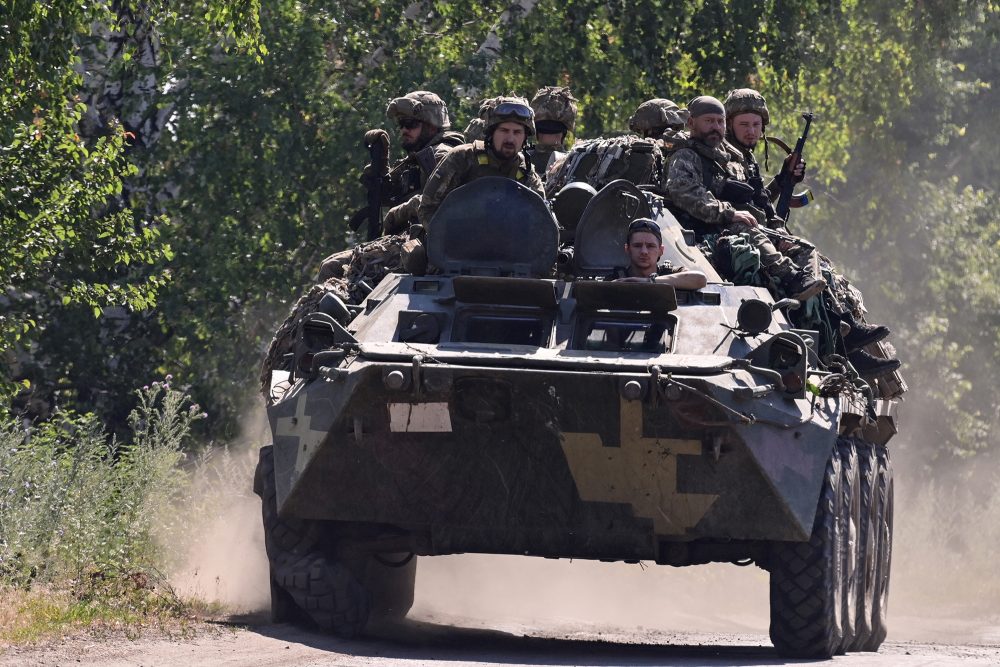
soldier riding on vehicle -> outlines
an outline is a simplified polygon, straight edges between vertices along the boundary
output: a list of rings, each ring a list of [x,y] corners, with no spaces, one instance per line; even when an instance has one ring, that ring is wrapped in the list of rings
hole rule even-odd
[[[363,141],[372,153],[373,161],[363,169],[362,181],[369,193],[369,204],[355,215],[349,225],[356,231],[366,219],[374,219],[374,225],[384,234],[395,234],[405,231],[411,221],[415,220],[421,193],[431,172],[449,150],[465,141],[460,133],[452,131],[447,107],[442,99],[434,93],[426,91],[415,91],[390,101],[385,114],[398,128],[401,146],[407,154],[388,168],[389,134],[383,129],[368,130]],[[353,250],[349,249],[332,254],[323,261],[319,276],[320,282],[332,277],[340,277],[353,255]],[[381,209],[386,206],[392,207],[379,222]]]
[[[776,281],[787,296],[803,301],[821,292],[827,286],[823,279],[808,275],[776,249],[760,229],[758,219],[744,206],[750,198],[743,196],[749,189],[745,167],[724,146],[725,110],[722,102],[711,96],[700,96],[688,103],[689,118],[686,122],[690,137],[685,146],[674,153],[670,160],[666,185],[667,194],[680,223],[701,237],[711,234],[729,235],[744,234],[751,246],[759,252],[761,268],[766,275]]]
[[[429,177],[419,204],[419,220],[426,226],[437,209],[452,190],[473,180],[486,176],[499,176],[514,179],[543,196],[544,192],[540,178],[522,153],[527,138],[535,134],[534,112],[523,97],[500,97],[487,113],[484,141],[477,141],[459,146],[449,152]]]
[[[798,184],[804,179],[805,164],[801,157],[793,153],[786,158],[782,170],[765,187],[760,166],[753,152],[762,137],[766,141],[766,130],[770,117],[765,98],[756,90],[746,88],[730,91],[725,101],[727,131],[726,139],[738,152],[748,175],[748,183],[754,190],[751,198],[752,204],[764,213],[766,227],[778,230],[781,235],[775,246],[810,275],[820,277],[820,256],[812,243],[787,233],[784,220],[778,217],[772,204],[787,178]],[[879,359],[860,348],[883,339],[891,333],[887,327],[867,324],[853,314],[847,305],[852,299],[847,290],[847,282],[835,269],[830,261],[823,258],[826,269],[831,275],[832,283],[823,293],[823,304],[833,326],[832,335],[839,338],[840,345],[835,347],[836,351],[845,353],[852,364],[863,377],[873,377],[896,370],[901,365],[897,359]]]
[[[567,87],[547,86],[536,92],[530,103],[535,115],[536,138],[534,144],[527,152],[534,167],[544,182],[547,169],[568,150],[565,144],[567,133],[574,131],[577,112],[577,101]]]

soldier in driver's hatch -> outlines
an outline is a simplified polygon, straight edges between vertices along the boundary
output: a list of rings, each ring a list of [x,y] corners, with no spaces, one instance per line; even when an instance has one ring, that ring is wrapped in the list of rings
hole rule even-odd
[[[520,97],[503,97],[488,111],[485,130],[485,141],[478,141],[456,147],[449,152],[430,176],[424,189],[419,206],[419,220],[429,232],[428,223],[448,194],[456,188],[478,178],[489,176],[499,176],[514,179],[544,197],[541,180],[523,154],[522,149],[527,138],[535,133],[534,114],[527,101]]]
[[[771,120],[764,96],[754,89],[744,88],[730,91],[724,101],[727,129],[726,140],[737,150],[749,177],[748,182],[754,189],[752,200],[754,206],[764,213],[767,226],[781,231],[788,236],[777,242],[776,246],[799,266],[812,275],[819,276],[819,258],[814,246],[807,241],[787,234],[783,220],[777,216],[771,203],[779,194],[783,179],[792,179],[795,184],[804,179],[805,162],[800,158],[795,166],[791,164],[792,154],[786,157],[781,171],[768,185],[764,185],[760,166],[753,152],[762,137],[766,143],[766,128]],[[884,339],[891,333],[886,326],[868,324],[855,317],[847,305],[851,300],[846,280],[830,267],[833,283],[824,291],[823,300],[828,315],[843,345],[843,351],[857,371],[864,377],[873,377],[896,370],[900,365],[899,360],[877,358],[860,349],[867,345]]]
[[[547,169],[567,150],[565,143],[568,133],[573,131],[578,110],[576,100],[568,87],[547,86],[538,90],[530,103],[535,115],[536,138],[533,145],[527,149],[528,158],[544,182]]]
[[[753,247],[759,251],[762,270],[777,281],[786,296],[803,301],[821,292],[826,286],[825,280],[808,275],[778,251],[758,227],[758,220],[751,212],[737,208],[730,200],[742,195],[742,191],[751,189],[746,185],[747,175],[743,165],[724,146],[725,110],[722,102],[711,96],[699,96],[686,105],[690,114],[686,124],[690,137],[686,145],[675,152],[670,161],[666,186],[667,193],[682,225],[690,228],[700,235],[712,233],[727,234],[745,234]]]
[[[430,174],[450,149],[465,142],[462,134],[450,131],[451,126],[447,108],[442,99],[434,93],[425,91],[416,91],[390,101],[385,114],[398,126],[401,146],[407,153],[406,157],[395,163],[387,174],[388,191],[401,202],[387,211],[383,220],[383,233],[392,234],[404,231],[410,222],[416,220],[422,192]]]
[[[706,286],[707,278],[703,272],[682,267],[674,267],[670,262],[660,262],[664,249],[661,230],[653,220],[648,218],[640,218],[628,223],[626,242],[624,249],[628,265],[624,267],[617,267],[607,279],[622,282],[655,283],[670,285],[679,289],[696,290]]]

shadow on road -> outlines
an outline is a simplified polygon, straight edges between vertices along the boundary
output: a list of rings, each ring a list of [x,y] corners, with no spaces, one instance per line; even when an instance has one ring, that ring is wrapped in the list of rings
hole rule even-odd
[[[637,665],[775,665],[808,663],[816,661],[785,660],[779,657],[771,646],[722,644],[724,637],[718,636],[720,643],[691,644],[691,636],[639,630],[627,639],[602,639],[599,633],[591,629],[587,634],[595,639],[525,636],[492,629],[470,628],[411,619],[372,627],[361,638],[346,640],[286,624],[271,624],[259,616],[231,618],[230,622],[267,637],[350,656],[419,661],[489,662],[502,664],[626,666]]]

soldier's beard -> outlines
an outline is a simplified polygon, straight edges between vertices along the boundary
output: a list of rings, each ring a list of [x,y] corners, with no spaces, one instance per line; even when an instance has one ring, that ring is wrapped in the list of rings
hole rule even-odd
[[[425,147],[429,139],[421,136],[412,141],[403,141],[401,144],[404,150],[411,152],[415,152]]]
[[[510,159],[517,155],[518,149],[517,145],[513,142],[503,142],[500,147],[497,148],[496,152],[501,158]]]
[[[702,141],[708,146],[713,148],[718,146],[723,141],[723,136],[721,132],[713,131],[708,133],[701,137]]]

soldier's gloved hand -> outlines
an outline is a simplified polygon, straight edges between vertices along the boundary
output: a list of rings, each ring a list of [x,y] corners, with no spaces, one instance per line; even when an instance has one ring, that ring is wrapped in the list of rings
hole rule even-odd
[[[370,190],[374,188],[375,182],[373,176],[373,169],[371,163],[368,163],[363,169],[359,180],[365,189]]]
[[[382,129],[373,129],[367,131],[364,136],[364,142],[367,147],[378,143],[381,143],[388,147],[389,139],[388,133]]]
[[[792,161],[795,154],[794,153],[789,155],[785,158],[782,170],[782,174],[790,174],[792,178],[792,182],[796,184],[801,183],[804,179],[806,166],[806,162],[801,158],[793,165]]]
[[[383,219],[383,234],[397,234],[407,230],[410,218],[405,203],[393,207],[386,212]]]

